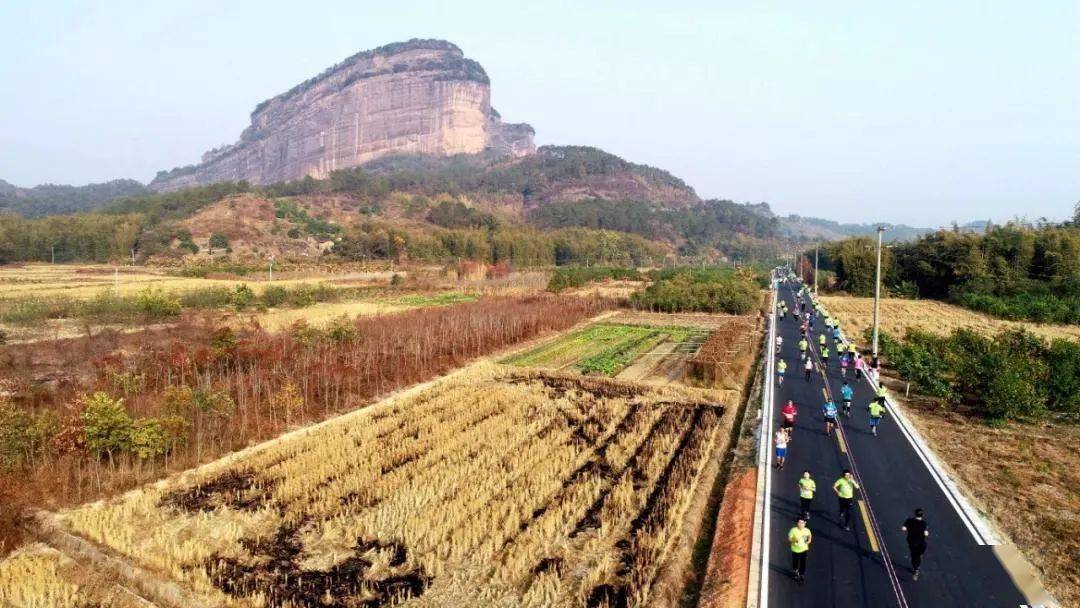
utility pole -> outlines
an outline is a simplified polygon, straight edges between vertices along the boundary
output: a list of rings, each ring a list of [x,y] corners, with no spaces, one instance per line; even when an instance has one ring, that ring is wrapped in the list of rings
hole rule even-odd
[[[120,296],[119,283],[119,274],[118,267],[114,267],[114,293],[117,300]]]
[[[886,229],[883,225],[877,228],[877,256],[875,283],[872,341],[872,356],[877,359],[878,353],[879,319],[880,286],[881,280],[881,265],[882,237],[883,233]]]
[[[272,282],[273,278],[272,272],[273,260],[269,260],[269,282]]]
[[[51,263],[55,265],[55,245],[51,245]]]
[[[819,246],[815,244],[815,257],[814,268],[813,287],[814,295],[817,296],[818,292],[818,276],[819,250]]]

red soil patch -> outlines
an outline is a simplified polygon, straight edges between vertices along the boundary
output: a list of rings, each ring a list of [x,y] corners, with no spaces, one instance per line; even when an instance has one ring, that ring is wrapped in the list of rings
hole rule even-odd
[[[719,514],[710,557],[699,604],[699,608],[733,608],[745,606],[748,582],[750,557],[752,545],[752,526],[757,482],[756,469],[751,468],[740,472],[734,471],[725,491],[723,503]]]

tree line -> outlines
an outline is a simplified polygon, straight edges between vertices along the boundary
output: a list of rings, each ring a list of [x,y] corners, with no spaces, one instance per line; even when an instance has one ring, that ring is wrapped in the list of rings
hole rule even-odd
[[[982,234],[958,229],[936,231],[907,243],[897,243],[882,252],[882,284],[892,295],[941,299],[1007,319],[1080,324],[1080,223],[1074,220],[1057,224],[1028,224],[1020,222],[988,226]],[[820,248],[819,266],[822,270],[836,273],[832,288],[861,296],[873,295],[877,245],[871,239],[863,237],[830,243]],[[805,259],[813,259],[813,250],[804,252]]]

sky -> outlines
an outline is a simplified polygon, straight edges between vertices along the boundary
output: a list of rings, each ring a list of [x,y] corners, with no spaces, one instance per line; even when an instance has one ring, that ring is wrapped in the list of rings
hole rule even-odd
[[[633,161],[659,166],[686,180],[702,197],[769,203],[775,211],[858,223],[884,221],[930,227],[979,219],[1064,219],[1080,196],[1080,2],[831,2],[776,2],[589,0],[539,2],[388,0],[318,1],[4,0],[0,13],[0,179],[19,185],[98,182],[127,176],[147,183],[158,170],[196,162],[204,150],[237,140],[254,106],[358,51],[414,37],[449,39],[482,64],[492,79],[492,102],[507,121],[533,124],[538,144],[591,144]]]

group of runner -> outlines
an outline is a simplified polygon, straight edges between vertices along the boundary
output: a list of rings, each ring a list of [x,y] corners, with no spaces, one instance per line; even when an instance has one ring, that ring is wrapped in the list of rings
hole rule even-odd
[[[820,359],[827,374],[828,368],[830,338],[839,355],[841,377],[844,378],[840,391],[844,417],[850,418],[855,391],[847,381],[847,368],[852,367],[858,380],[865,372],[877,380],[878,363],[876,357],[868,367],[853,342],[845,344],[839,322],[817,301],[807,310],[806,301],[809,297],[807,287],[801,286],[796,290],[793,314],[798,321],[798,311],[805,311],[800,325],[801,337],[797,344],[807,383],[812,380],[814,367],[809,338],[816,318],[822,318],[824,326],[817,339]],[[797,483],[801,510],[795,524],[789,531],[787,537],[792,557],[792,569],[795,580],[800,583],[805,582],[806,562],[813,535],[808,525],[811,515],[811,506],[818,487],[809,470],[804,470]],[[929,534],[922,509],[916,509],[913,517],[906,520],[900,528],[907,536],[914,580],[918,580],[922,556],[926,549],[926,539]],[[845,469],[831,486],[838,500],[838,524],[845,530],[850,530],[851,510],[859,485],[850,470]],[[775,456],[775,467],[781,469],[785,466],[798,412],[794,402],[789,400],[781,411],[781,424],[774,434]],[[886,390],[879,382],[874,398],[866,405],[869,416],[869,432],[875,436],[886,410]],[[837,426],[840,413],[831,396],[827,393],[822,409],[825,435],[830,436]],[[777,381],[781,386],[788,366],[783,357],[783,337],[776,336]],[[788,310],[786,302],[782,299],[778,306],[779,318],[783,320]]]

